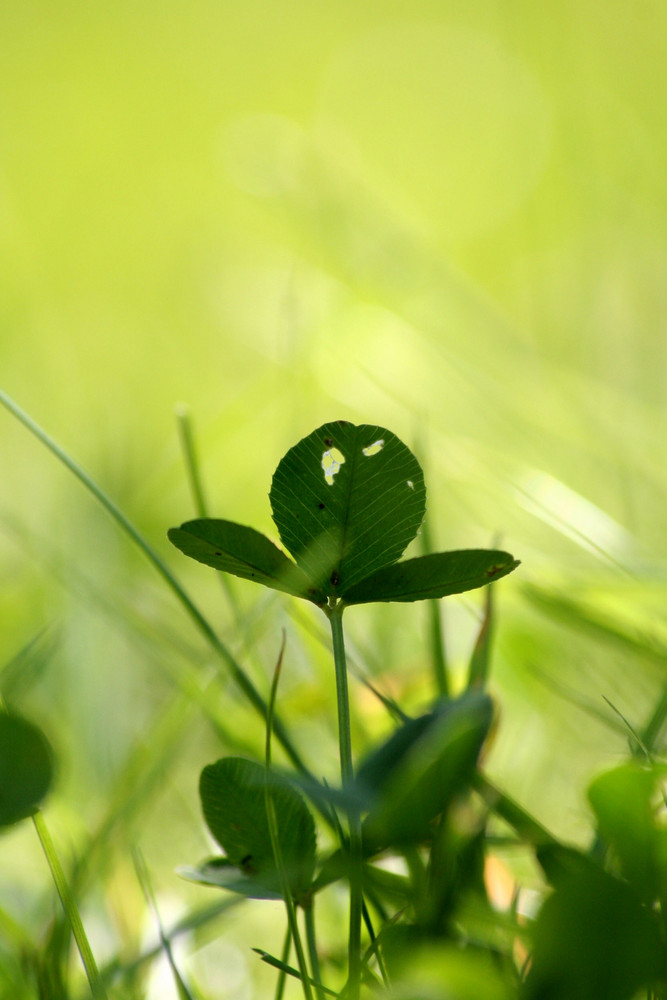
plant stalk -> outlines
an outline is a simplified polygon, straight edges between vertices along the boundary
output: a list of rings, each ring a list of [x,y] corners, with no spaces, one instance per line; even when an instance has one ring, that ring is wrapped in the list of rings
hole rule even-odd
[[[53,878],[58,894],[78,948],[94,1000],[107,1000],[107,994],[89,943],[78,908],[72,894],[47,826],[41,812],[37,812],[32,818],[39,839]]]
[[[109,496],[73,458],[39,425],[4,392],[0,389],[0,402],[86,487],[148,559],[178,599],[196,626],[218,655],[226,664],[233,678],[248,700],[265,721],[267,714],[267,704],[250,678],[218,636],[163,560]],[[273,726],[276,737],[292,762],[301,773],[309,777],[313,777],[292,742],[282,722],[276,718]]]
[[[357,808],[352,806],[349,813],[350,901],[350,911],[348,957],[348,1000],[358,1000],[360,991],[361,963],[362,863],[361,817]],[[338,714],[339,746],[342,786],[344,790],[351,786],[354,777],[351,748],[351,730],[346,658],[342,623],[343,605],[339,602],[326,608],[331,627],[335,668]]]
[[[309,974],[298,925],[296,910],[288,875],[285,868],[279,836],[278,823],[271,791],[271,739],[275,705],[286,640],[285,633],[283,630],[282,642],[274,673],[268,705],[265,744],[265,784],[264,788],[265,806],[271,843],[284,901],[286,908],[291,937],[294,943],[305,1000],[313,1000]]]

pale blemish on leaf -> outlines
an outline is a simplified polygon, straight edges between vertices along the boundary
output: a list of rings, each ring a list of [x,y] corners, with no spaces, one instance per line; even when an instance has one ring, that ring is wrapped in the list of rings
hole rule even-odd
[[[321,466],[323,470],[326,483],[330,486],[334,484],[334,477],[339,471],[342,465],[346,460],[344,454],[338,449],[333,447],[323,453],[321,462]]]
[[[414,488],[414,484],[411,480],[407,480],[407,485],[410,489],[414,491],[415,487]]]
[[[381,451],[384,446],[384,439],[379,439],[368,446],[362,449],[362,453],[367,457],[373,456],[377,454]]]

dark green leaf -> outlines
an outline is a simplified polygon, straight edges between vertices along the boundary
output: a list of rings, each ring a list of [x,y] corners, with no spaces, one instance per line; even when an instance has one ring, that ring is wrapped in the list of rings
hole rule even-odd
[[[629,880],[645,901],[649,903],[667,893],[667,831],[659,823],[655,810],[660,806],[664,807],[664,798],[661,802],[661,784],[667,771],[665,766],[644,767],[634,763],[627,763],[596,778],[589,788],[589,799],[596,814],[600,835],[612,849],[619,863],[623,876]]]
[[[35,813],[50,787],[53,776],[53,761],[51,749],[41,730],[22,718],[0,712],[0,826],[10,825]]]
[[[384,747],[376,754],[375,762],[361,769],[362,778],[371,774],[376,782],[379,775],[378,758],[387,766],[387,771],[380,781],[378,797],[364,824],[365,851],[372,852],[390,845],[403,845],[429,838],[431,820],[446,811],[453,798],[468,787],[476,766],[478,755],[491,723],[493,710],[490,697],[479,693],[469,693],[452,703],[448,710],[435,714],[431,723],[420,733],[416,725],[411,731],[406,745],[393,736],[390,740],[390,753]]]
[[[231,863],[262,885],[278,892],[279,879],[274,861],[265,803],[265,768],[258,763],[239,757],[227,757],[203,769],[200,780],[200,794],[204,816],[211,833],[223,849]],[[276,813],[280,846],[292,892],[297,899],[305,893],[312,880],[315,863],[315,831],[313,819],[300,794],[283,780],[272,774],[270,787]]]
[[[438,598],[479,588],[510,573],[519,563],[509,553],[493,550],[463,550],[422,556],[379,569],[353,586],[344,589],[341,594],[346,604],[357,604],[378,601],[408,602],[432,598]]]
[[[337,421],[322,426],[290,449],[279,464],[273,478],[270,497],[274,520],[283,543],[310,580],[329,595],[340,596],[377,569],[396,561],[417,533],[425,512],[425,489],[422,471],[414,455],[393,433],[384,428]]]
[[[221,519],[196,519],[185,523],[179,528],[171,528],[167,534],[171,542],[185,554],[209,566],[290,594],[294,596],[305,598],[320,604],[326,601],[325,595],[310,584],[303,571],[264,535],[252,528]]]
[[[663,950],[654,914],[643,906],[631,887],[600,870],[578,867],[544,903],[535,923],[532,962],[523,997],[527,1000],[597,1000],[630,1000],[641,987],[646,987],[659,972]]]
[[[451,711],[456,702],[452,701],[441,701],[432,712],[408,720],[397,728],[385,742],[366,756],[359,764],[356,772],[355,787],[359,789],[356,798],[361,801],[365,799],[375,799],[392,774],[413,746],[439,718]]]

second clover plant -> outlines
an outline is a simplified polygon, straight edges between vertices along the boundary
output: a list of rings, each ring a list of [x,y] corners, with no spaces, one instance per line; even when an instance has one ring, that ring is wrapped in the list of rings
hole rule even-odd
[[[308,921],[314,891],[343,874],[350,883],[347,998],[356,1000],[369,966],[361,951],[361,914],[369,924],[364,898],[365,864],[370,856],[391,846],[405,849],[422,841],[435,817],[445,811],[458,783],[468,781],[492,718],[488,696],[471,692],[463,700],[442,704],[422,719],[408,721],[386,744],[363,764],[355,781],[352,759],[348,689],[342,617],[346,607],[362,603],[435,599],[482,587],[510,573],[519,563],[505,551],[473,549],[432,554],[399,561],[418,532],[426,511],[426,493],[422,469],[412,452],[388,429],[336,420],[320,427],[288,450],[274,473],[270,493],[272,515],[286,553],[256,529],[222,519],[198,518],[171,529],[168,537],[182,552],[204,564],[316,604],[327,615],[331,627],[336,678],[340,762],[342,787],[338,801],[347,813],[347,829],[341,834],[341,851],[324,863],[316,879],[314,826],[299,791],[242,758],[227,758],[205,768],[199,788],[205,819],[227,856],[199,870],[200,880],[257,896],[289,895],[289,905],[302,905]],[[315,947],[310,947],[311,976],[295,936],[304,996],[323,995]],[[278,877],[283,866],[288,877]]]

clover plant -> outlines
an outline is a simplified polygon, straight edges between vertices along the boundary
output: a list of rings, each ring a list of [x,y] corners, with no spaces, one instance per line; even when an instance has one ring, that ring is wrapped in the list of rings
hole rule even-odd
[[[342,834],[342,870],[350,884],[350,907],[347,990],[351,1000],[358,997],[362,975],[361,930],[366,859],[389,847],[409,850],[429,837],[435,817],[445,813],[454,795],[469,781],[492,717],[488,696],[472,693],[457,704],[441,706],[412,726],[408,724],[354,774],[351,742],[349,697],[342,617],[347,607],[373,602],[406,602],[438,598],[482,587],[510,573],[519,564],[509,553],[496,550],[468,550],[431,554],[399,561],[421,526],[427,506],[423,473],[413,453],[387,428],[336,421],[320,427],[288,450],[274,473],[270,493],[273,519],[287,554],[257,530],[223,519],[198,518],[168,531],[169,539],[185,554],[209,566],[316,604],[330,620],[336,680],[342,802],[348,827]],[[263,807],[263,778],[252,762],[230,757],[204,769],[200,785],[203,813],[211,832],[227,855],[198,873],[201,880],[243,889],[250,895],[276,893],[280,866],[271,845],[269,817]],[[282,861],[287,867],[289,890],[295,901],[310,910],[315,864],[314,827],[299,792],[272,779],[270,789],[277,820]],[[305,994],[311,995],[309,976],[303,967],[300,972]]]

